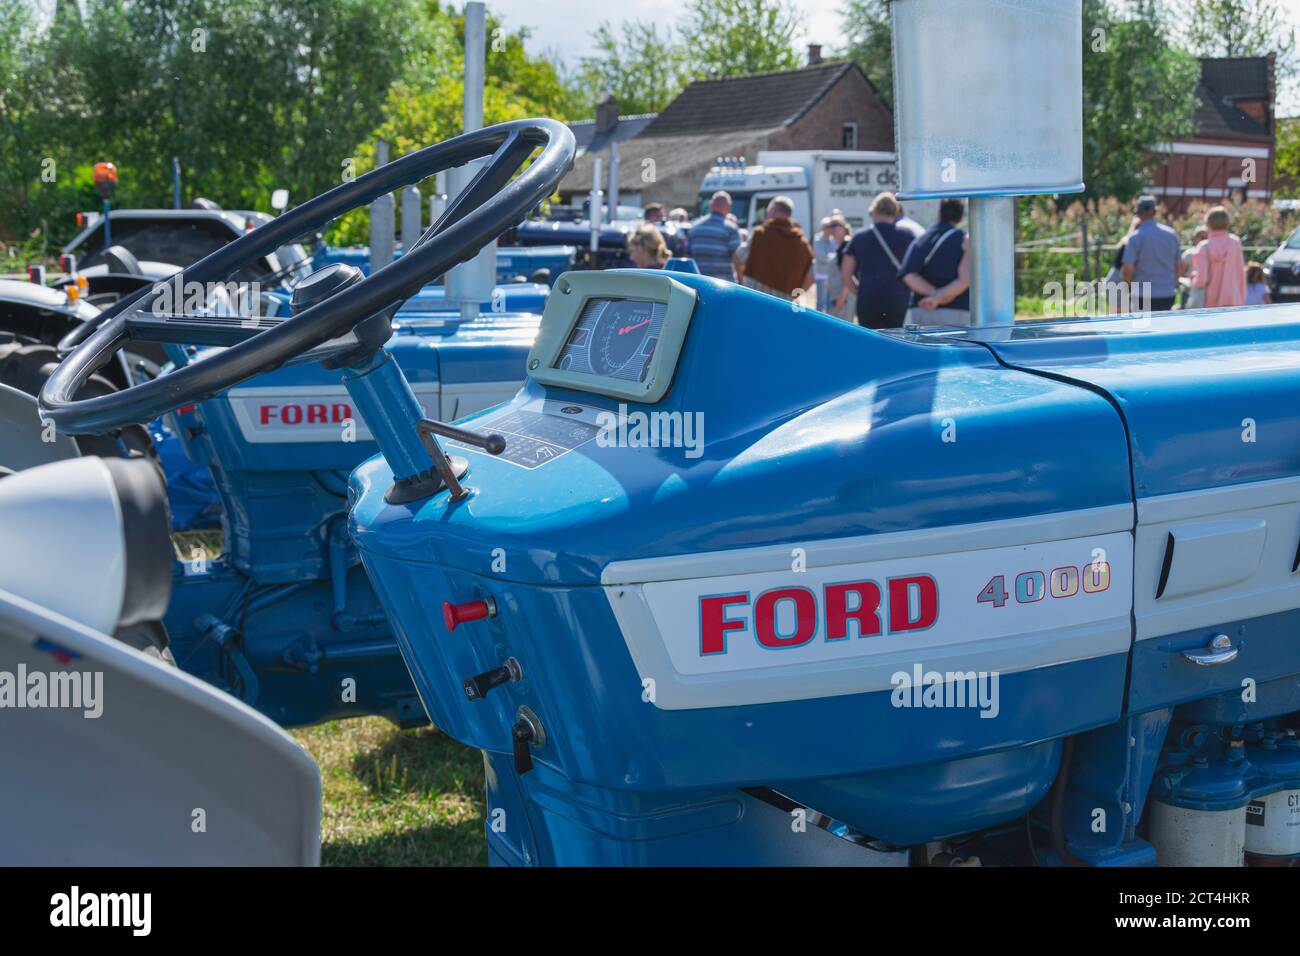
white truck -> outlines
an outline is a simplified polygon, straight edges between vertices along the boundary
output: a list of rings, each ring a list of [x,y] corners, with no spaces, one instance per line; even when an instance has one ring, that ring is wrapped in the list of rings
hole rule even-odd
[[[720,189],[732,194],[733,210],[743,228],[761,223],[766,204],[777,195],[786,195],[794,201],[794,217],[809,238],[818,234],[821,220],[838,208],[854,230],[866,225],[871,201],[879,192],[896,190],[897,178],[894,152],[830,150],[760,150],[756,164],[746,165],[743,157],[723,159],[705,175],[700,188],[700,213],[707,212],[711,195]],[[905,215],[927,228],[938,219],[938,202],[934,200],[903,201]]]

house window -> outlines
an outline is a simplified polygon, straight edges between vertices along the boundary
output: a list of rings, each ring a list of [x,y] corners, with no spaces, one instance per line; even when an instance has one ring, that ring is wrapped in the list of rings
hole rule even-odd
[[[858,128],[856,123],[852,122],[847,122],[842,124],[842,140],[841,145],[843,149],[850,150],[856,150],[858,147]]]

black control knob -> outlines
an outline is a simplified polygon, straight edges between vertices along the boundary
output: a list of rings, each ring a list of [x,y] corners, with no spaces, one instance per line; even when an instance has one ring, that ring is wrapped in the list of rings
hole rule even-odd
[[[530,747],[533,737],[533,729],[529,723],[521,719],[513,727],[512,733],[513,741],[513,754],[516,774],[523,775],[533,769]]]
[[[508,682],[522,680],[522,669],[516,659],[512,657],[506,659],[502,666],[474,676],[463,681],[462,686],[469,700],[481,700],[494,688]]]
[[[546,734],[539,717],[529,707],[521,706],[517,713],[517,719],[512,728],[513,754],[516,774],[522,775],[532,770],[533,762],[530,749],[543,747],[546,742]]]

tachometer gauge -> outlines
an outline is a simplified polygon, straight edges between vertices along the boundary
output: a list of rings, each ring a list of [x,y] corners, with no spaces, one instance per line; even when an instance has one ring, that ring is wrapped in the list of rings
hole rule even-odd
[[[652,351],[656,334],[653,313],[654,302],[624,302],[618,304],[629,308],[607,307],[596,321],[593,329],[592,366],[594,374],[616,377],[635,361],[638,373],[635,380],[643,380],[647,360]]]
[[[626,382],[644,382],[662,329],[666,306],[660,302],[636,299],[593,299],[588,301],[561,354],[557,366],[561,370],[578,372]]]

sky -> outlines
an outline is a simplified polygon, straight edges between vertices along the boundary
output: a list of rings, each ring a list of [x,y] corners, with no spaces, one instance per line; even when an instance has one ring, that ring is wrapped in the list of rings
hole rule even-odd
[[[603,21],[609,21],[616,29],[625,19],[674,24],[682,7],[663,0],[560,0],[486,0],[491,12],[502,19],[506,28],[512,30],[526,25],[532,33],[525,46],[534,54],[556,53],[571,66],[591,51],[590,31]],[[793,0],[804,17],[803,35],[797,40],[801,48],[813,42],[823,44],[828,53],[841,41],[839,12],[843,0]],[[1278,92],[1278,116],[1300,116],[1300,83],[1293,82]],[[1300,0],[1286,0],[1282,4],[1300,35]]]

